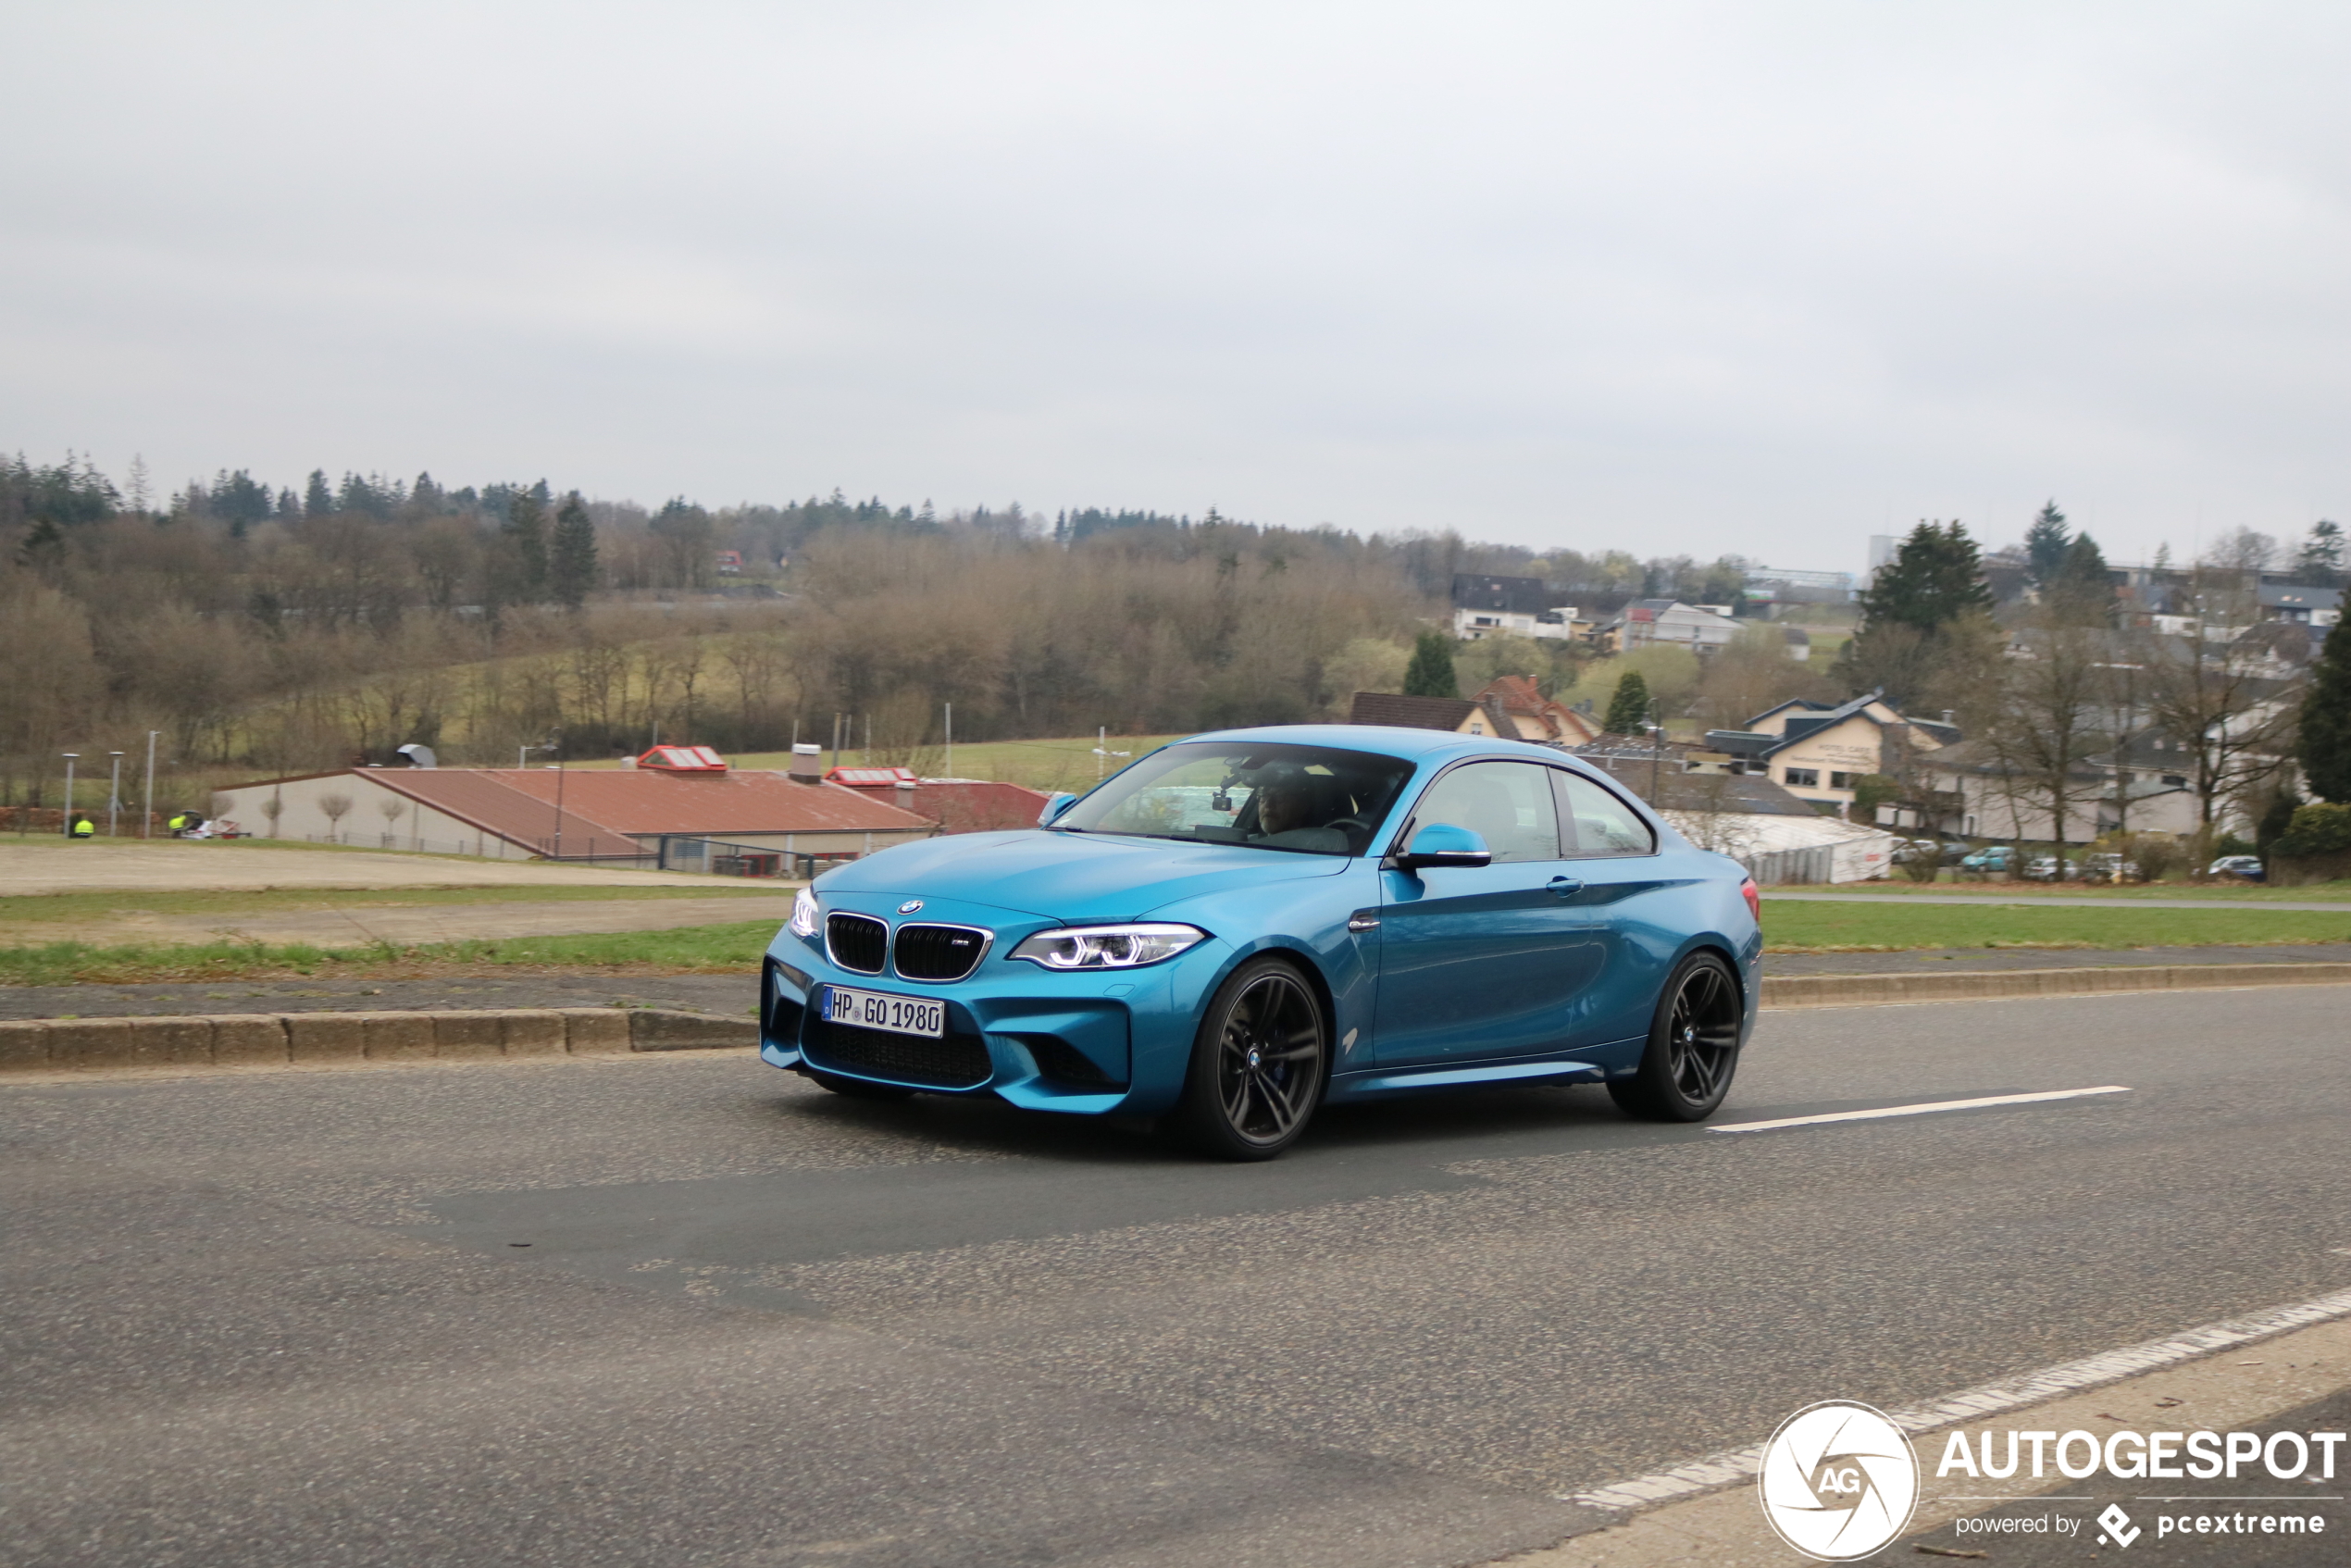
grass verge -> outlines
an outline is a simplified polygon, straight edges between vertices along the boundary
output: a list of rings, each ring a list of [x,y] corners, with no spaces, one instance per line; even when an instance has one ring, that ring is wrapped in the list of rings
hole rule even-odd
[[[475,970],[600,969],[618,973],[732,973],[753,968],[778,929],[777,921],[762,920],[653,931],[483,940],[412,946],[323,947],[228,942],[198,946],[164,945],[105,946],[62,942],[0,950],[0,985],[51,985],[88,983],[197,982],[215,979],[308,977],[409,978]]]
[[[1766,903],[1762,924],[1768,952],[1885,952],[1939,948],[2040,948],[2113,949],[2192,946],[2260,946],[2351,942],[2351,906],[2341,913],[2266,909],[2247,903],[2208,910],[1909,904],[1891,900],[1882,903]]]
[[[777,897],[789,894],[799,884],[783,882],[729,883],[714,879],[711,886],[504,885],[350,890],[322,889],[202,890],[177,891],[113,890],[0,897],[0,942],[20,942],[37,935],[41,927],[137,915],[205,915],[224,920],[310,909],[347,909],[656,901],[682,898]]]
[[[0,950],[0,984],[139,983],[297,977],[407,978],[469,971],[585,970],[646,974],[734,973],[753,967],[777,928],[771,919],[648,931],[342,948],[226,942],[199,946],[97,946],[69,941]],[[2123,950],[2160,946],[2268,946],[2351,942],[2351,914],[2250,909],[2204,911],[1910,905],[1780,904],[1765,911],[1766,949],[1774,952],[1885,952],[1942,948],[2053,948]]]
[[[2054,898],[2132,901],[2150,899],[2210,901],[2217,905],[2258,904],[2280,902],[2342,902],[2351,910],[2351,879],[2287,887],[2238,883],[2083,884],[2054,884],[1989,880],[1945,880],[1920,885],[1897,877],[1888,881],[1840,884],[1831,890],[1811,884],[1763,890],[1767,901],[1774,891],[1856,895],[1897,901],[1904,898],[1959,896],[2011,899],[2021,903]]]

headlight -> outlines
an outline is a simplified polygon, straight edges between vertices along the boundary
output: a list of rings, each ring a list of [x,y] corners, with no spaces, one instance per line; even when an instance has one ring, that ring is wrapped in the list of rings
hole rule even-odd
[[[1055,970],[1125,968],[1151,964],[1176,956],[1206,938],[1207,933],[1190,926],[1175,924],[1133,924],[1058,928],[1039,932],[1021,942],[1010,955]]]
[[[820,909],[818,901],[811,889],[804,887],[797,892],[788,925],[789,930],[801,938],[813,938],[817,932],[820,921]]]

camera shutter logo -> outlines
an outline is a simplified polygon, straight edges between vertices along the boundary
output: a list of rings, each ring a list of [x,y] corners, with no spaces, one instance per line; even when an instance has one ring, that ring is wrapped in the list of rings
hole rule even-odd
[[[1868,1406],[1841,1401],[1823,1401],[1798,1412],[1781,1425],[1767,1445],[1759,1481],[1759,1499],[1768,1520],[1784,1541],[1802,1554],[1823,1562],[1851,1561],[1876,1552],[1904,1531],[1915,1508],[1919,1488],[1918,1462],[1907,1437],[1888,1417]]]

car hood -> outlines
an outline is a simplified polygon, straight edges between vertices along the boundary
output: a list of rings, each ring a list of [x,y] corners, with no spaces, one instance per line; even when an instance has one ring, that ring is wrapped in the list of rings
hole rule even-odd
[[[1065,921],[1138,918],[1166,904],[1200,895],[1337,874],[1351,863],[1347,858],[1154,840],[1037,830],[947,836],[898,845],[828,873],[820,879],[819,891],[931,898],[989,905]]]

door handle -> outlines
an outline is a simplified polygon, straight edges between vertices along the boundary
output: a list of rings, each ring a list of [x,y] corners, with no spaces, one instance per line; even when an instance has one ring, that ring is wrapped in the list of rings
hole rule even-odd
[[[1581,891],[1586,886],[1582,880],[1564,876],[1550,878],[1547,886],[1552,893],[1562,899],[1569,898]]]

